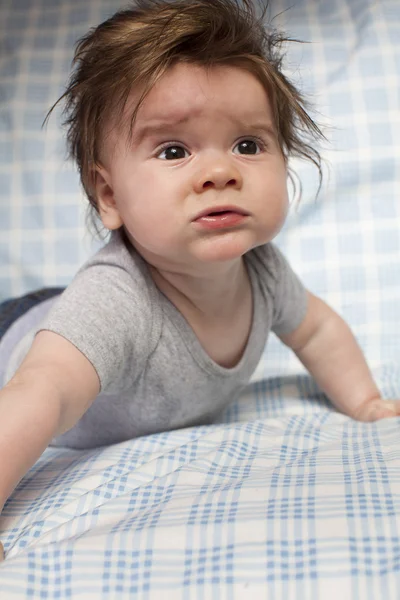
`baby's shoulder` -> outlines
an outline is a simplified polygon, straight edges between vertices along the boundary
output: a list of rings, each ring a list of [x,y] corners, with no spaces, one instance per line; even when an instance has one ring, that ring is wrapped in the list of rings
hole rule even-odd
[[[278,280],[283,272],[286,271],[289,266],[285,258],[282,253],[275,244],[270,242],[252,249],[246,256],[246,261],[260,278],[270,280]]]
[[[142,304],[144,308],[154,305],[154,293],[152,293],[154,286],[147,265],[140,255],[130,246],[125,242],[123,234],[119,232],[114,232],[107,244],[95,253],[80,269],[68,289],[76,290],[85,297],[96,294],[98,299],[109,299],[108,303],[118,307],[119,303]]]
[[[136,257],[129,247],[113,236],[109,243],[86,262],[49,312],[43,327],[61,335],[68,340],[84,354],[95,367],[100,379],[103,389],[119,379],[122,372],[130,373],[122,378],[131,381],[142,369],[148,356],[153,352],[159,341],[162,325],[162,316],[161,309],[157,304],[154,292],[142,259]]]

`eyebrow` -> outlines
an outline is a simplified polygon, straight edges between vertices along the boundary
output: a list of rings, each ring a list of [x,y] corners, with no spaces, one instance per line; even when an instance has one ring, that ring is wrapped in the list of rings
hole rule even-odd
[[[148,122],[142,125],[138,124],[137,129],[134,127],[132,131],[132,143],[140,144],[143,139],[150,135],[157,135],[169,131],[173,128],[179,126],[183,124],[189,120],[187,116],[181,117],[183,118],[172,120],[174,119],[155,119]]]
[[[189,121],[189,117],[186,115],[178,119],[154,119],[142,125],[138,124],[137,129],[133,128],[131,139],[131,144],[140,144],[148,135],[158,135],[169,131],[174,128],[182,125]],[[236,125],[245,132],[262,132],[273,138],[277,137],[276,129],[273,123],[269,121],[251,122],[246,122],[236,121]]]
[[[252,131],[256,132],[258,131],[263,132],[269,135],[276,138],[277,134],[276,128],[272,122],[266,121],[261,122],[247,123],[241,123],[240,126],[246,131]]]

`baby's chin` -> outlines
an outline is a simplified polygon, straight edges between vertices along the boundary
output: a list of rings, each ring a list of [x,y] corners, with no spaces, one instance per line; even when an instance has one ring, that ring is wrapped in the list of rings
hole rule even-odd
[[[223,236],[212,236],[196,241],[191,250],[198,261],[206,263],[214,263],[232,261],[241,257],[254,248],[268,242],[270,240],[264,236],[260,239],[256,239],[253,235],[243,235],[242,231],[239,235],[236,230],[231,232],[225,232]]]

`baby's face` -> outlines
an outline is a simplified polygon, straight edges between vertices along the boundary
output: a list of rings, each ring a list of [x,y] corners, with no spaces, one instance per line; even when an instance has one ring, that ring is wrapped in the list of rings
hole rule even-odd
[[[113,229],[123,224],[133,244],[146,260],[157,268],[186,268],[205,263],[238,259],[249,250],[272,239],[279,231],[285,218],[288,204],[286,163],[279,146],[268,97],[260,82],[251,74],[236,67],[220,66],[207,70],[199,66],[179,64],[169,70],[151,90],[138,112],[133,129],[131,142],[127,145],[127,134],[112,133],[108,143],[114,148],[100,171],[97,187],[101,216],[106,227]],[[132,94],[131,107],[138,98]]]

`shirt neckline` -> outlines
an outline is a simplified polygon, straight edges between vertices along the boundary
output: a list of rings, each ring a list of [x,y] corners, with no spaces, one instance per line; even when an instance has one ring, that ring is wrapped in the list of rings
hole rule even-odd
[[[218,364],[206,351],[201,344],[193,329],[186,319],[182,314],[163,292],[158,288],[151,276],[149,269],[147,268],[148,276],[151,282],[152,294],[154,294],[154,302],[161,305],[163,313],[168,317],[170,321],[175,327],[191,355],[201,368],[210,374],[228,377],[246,371],[246,367],[249,365],[251,356],[257,346],[254,340],[260,336],[260,301],[259,294],[256,293],[257,277],[246,256],[244,256],[245,266],[250,280],[252,299],[252,321],[249,336],[243,353],[238,363],[233,367],[224,367]]]

